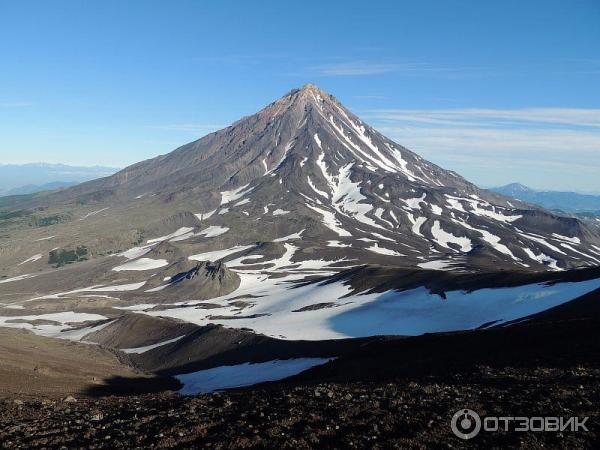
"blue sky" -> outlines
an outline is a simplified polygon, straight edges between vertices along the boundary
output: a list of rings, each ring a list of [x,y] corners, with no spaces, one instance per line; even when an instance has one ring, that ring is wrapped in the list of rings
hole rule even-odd
[[[600,2],[596,0],[410,1],[181,1],[0,1],[0,163],[57,162],[73,164],[123,166],[164,153],[256,111],[293,88],[311,81],[340,99],[347,107],[390,137],[444,167],[452,169],[483,186],[519,181],[538,188],[600,191]]]

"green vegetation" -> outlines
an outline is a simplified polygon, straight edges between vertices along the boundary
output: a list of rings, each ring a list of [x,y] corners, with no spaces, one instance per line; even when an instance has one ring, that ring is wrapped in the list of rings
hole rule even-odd
[[[49,258],[48,263],[54,265],[54,267],[59,267],[76,262],[87,260],[88,251],[85,246],[79,246],[75,249],[59,249],[53,250],[49,252]]]
[[[70,219],[70,215],[58,214],[54,214],[49,216],[43,217],[37,217],[37,216],[33,218],[33,226],[42,227],[54,225],[59,223],[64,222]]]
[[[136,246],[140,244],[144,241],[144,236],[143,232],[138,230],[137,233],[137,237],[135,241],[133,242],[133,246]]]
[[[16,210],[14,211],[0,211],[0,221],[14,219],[14,218],[18,218],[31,214],[31,212],[24,210]]]
[[[114,196],[114,191],[110,190],[104,190],[100,191],[84,194],[80,196],[75,200],[78,205],[86,205],[90,203],[98,203],[103,201]]]
[[[28,221],[32,213],[31,211],[20,209],[22,210],[6,210],[0,211],[0,228],[4,231],[12,228],[19,227],[22,222]]]
[[[5,232],[12,229],[22,229],[28,227],[46,227],[69,221],[72,219],[72,215],[68,213],[51,213],[45,212],[45,208],[38,208],[34,210],[26,209],[6,209],[0,210],[0,230]]]
[[[15,195],[0,197],[0,208],[5,208],[12,207],[20,203],[31,199],[37,195],[35,194],[26,194],[22,195]]]

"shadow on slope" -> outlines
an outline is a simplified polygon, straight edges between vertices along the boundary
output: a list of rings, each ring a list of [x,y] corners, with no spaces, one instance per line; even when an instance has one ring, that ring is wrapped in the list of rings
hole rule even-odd
[[[86,396],[93,397],[120,396],[127,396],[132,395],[157,393],[167,391],[178,391],[183,385],[176,379],[169,376],[160,376],[149,378],[131,378],[119,376],[114,376],[104,380],[104,385],[91,385],[82,393]]]
[[[481,330],[446,333],[437,333],[405,338],[393,337],[380,337],[360,346],[328,364],[311,369],[287,380],[290,383],[299,383],[332,381],[336,382],[392,380],[405,377],[442,376],[454,373],[469,373],[482,366],[497,368],[512,367],[538,368],[553,367],[566,368],[580,365],[600,367],[600,288],[570,302],[532,316],[528,320],[510,325]]]
[[[467,380],[470,372],[482,366],[543,368],[548,367],[574,367],[580,364],[596,367],[600,365],[600,340],[597,335],[600,328],[600,288],[576,299],[522,319],[491,328],[459,332],[426,334],[414,337],[380,336],[366,338],[323,341],[287,341],[256,334],[248,330],[212,325],[197,328],[178,341],[138,354],[129,354],[128,358],[136,368],[157,374],[157,378],[142,384],[122,378],[112,379],[107,386],[90,388],[87,395],[100,396],[177,389],[181,385],[171,376],[226,365],[304,357],[338,357],[326,365],[311,369],[287,380],[270,384],[308,384],[327,381],[337,382],[394,380],[401,378],[432,376],[445,376],[451,373],[463,373]],[[594,271],[558,275],[561,281],[575,281],[590,278]]]

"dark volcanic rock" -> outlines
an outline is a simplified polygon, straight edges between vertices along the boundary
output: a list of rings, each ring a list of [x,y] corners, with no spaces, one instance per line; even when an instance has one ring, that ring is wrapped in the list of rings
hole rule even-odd
[[[117,319],[101,329],[85,336],[86,341],[97,343],[103,346],[118,349],[141,347],[151,345],[193,332],[195,330],[199,328],[196,325],[171,319],[154,317],[143,314],[133,314],[129,313]]]
[[[68,404],[30,400],[19,404],[0,400],[0,438],[3,448],[91,448],[95,449],[134,448],[213,448],[222,449],[255,448],[291,449],[332,448],[464,448],[465,444],[470,448],[597,448],[598,427],[592,425],[600,418],[597,405],[600,400],[600,371],[582,366],[564,371],[549,368],[495,370],[484,366],[468,374],[449,374],[442,378],[404,379],[388,382],[322,383],[309,386],[283,387],[208,394],[197,397],[184,397],[168,394],[107,398],[96,400],[84,399]],[[530,433],[482,432],[468,443],[451,434],[450,421],[455,411],[470,407],[483,416],[531,416],[588,417],[588,432],[561,432]]]
[[[165,293],[176,295],[182,298],[195,299],[208,299],[228,294],[238,288],[240,281],[239,277],[235,272],[231,271],[222,263],[213,263],[209,261],[194,263],[192,267],[172,275],[165,289]]]

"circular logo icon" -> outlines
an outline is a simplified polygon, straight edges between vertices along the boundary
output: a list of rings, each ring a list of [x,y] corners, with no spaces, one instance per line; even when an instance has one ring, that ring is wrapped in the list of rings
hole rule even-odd
[[[479,415],[475,412],[469,409],[461,409],[454,414],[451,421],[451,427],[454,434],[458,437],[465,440],[471,439],[477,435],[481,428],[481,420]]]

